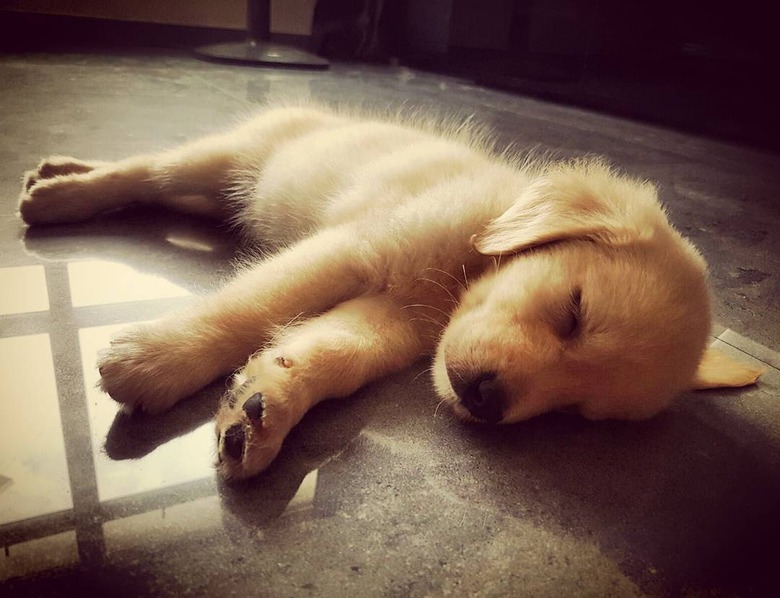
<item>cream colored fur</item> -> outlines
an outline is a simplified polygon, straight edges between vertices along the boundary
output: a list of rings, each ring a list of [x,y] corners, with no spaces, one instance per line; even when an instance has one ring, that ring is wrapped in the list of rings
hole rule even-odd
[[[99,358],[102,386],[116,401],[153,412],[164,410],[214,380],[240,369],[217,414],[218,470],[227,477],[248,477],[264,469],[275,458],[287,433],[313,405],[326,398],[347,396],[370,381],[408,366],[422,355],[433,355],[436,391],[464,418],[516,422],[553,409],[575,409],[588,418],[647,418],[666,408],[675,396],[691,387],[752,384],[760,372],[705,351],[710,323],[705,264],[695,249],[669,225],[651,184],[623,177],[598,160],[554,164],[524,163],[493,154],[487,137],[474,127],[451,121],[362,118],[317,108],[269,109],[236,130],[166,152],[105,164],[53,156],[28,175],[18,209],[28,225],[76,221],[137,202],[157,204],[199,215],[233,221],[251,241],[279,250],[270,257],[247,264],[225,288],[176,315],[128,329]],[[486,403],[498,415],[480,418]]]

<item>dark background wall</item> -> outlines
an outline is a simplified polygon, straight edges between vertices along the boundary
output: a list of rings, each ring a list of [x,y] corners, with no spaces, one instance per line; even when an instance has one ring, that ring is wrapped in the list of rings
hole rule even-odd
[[[408,0],[406,19],[415,25],[408,27],[406,54],[410,62],[438,70],[447,70],[475,78],[480,83],[688,129],[698,133],[779,149],[777,108],[780,95],[775,81],[779,56],[773,12],[767,2],[701,2],[693,0],[638,2],[614,0],[446,0]],[[440,14],[431,15],[435,4]]]
[[[604,0],[317,0],[313,10],[300,10],[292,17],[287,30],[311,33],[304,35],[275,35],[276,39],[303,46],[338,60],[401,64],[459,75],[485,85],[676,127],[697,133],[780,151],[780,118],[776,117],[780,96],[775,80],[780,56],[771,4],[757,0],[702,2],[695,0],[640,2]],[[221,39],[241,39],[244,34],[217,21],[191,26],[28,13],[21,0],[13,3],[16,11],[1,10],[9,2],[0,0],[0,49],[25,50],[98,46],[160,46],[186,48]]]

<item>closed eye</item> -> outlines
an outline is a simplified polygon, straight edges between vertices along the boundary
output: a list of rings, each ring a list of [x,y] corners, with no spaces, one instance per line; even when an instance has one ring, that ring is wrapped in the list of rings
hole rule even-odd
[[[571,290],[569,300],[565,306],[562,317],[556,323],[556,334],[563,340],[567,340],[576,336],[581,327],[581,321],[582,315],[581,311],[582,297],[582,292],[581,288],[577,287]]]

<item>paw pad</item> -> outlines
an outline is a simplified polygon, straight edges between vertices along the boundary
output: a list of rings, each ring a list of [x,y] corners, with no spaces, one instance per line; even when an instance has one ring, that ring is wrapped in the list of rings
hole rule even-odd
[[[243,426],[240,424],[234,424],[224,432],[223,446],[225,453],[234,460],[240,460],[244,452],[245,438],[245,432]]]
[[[265,406],[262,393],[255,393],[248,399],[247,399],[243,405],[243,409],[246,414],[253,422],[261,419],[263,415]]]

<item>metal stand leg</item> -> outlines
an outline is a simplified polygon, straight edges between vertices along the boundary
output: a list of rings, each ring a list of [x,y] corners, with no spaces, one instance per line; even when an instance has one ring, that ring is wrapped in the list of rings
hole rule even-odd
[[[249,38],[244,42],[233,42],[216,44],[200,47],[195,50],[196,54],[203,58],[222,62],[242,64],[252,64],[260,66],[271,66],[283,68],[328,69],[329,62],[325,59],[310,53],[288,46],[270,43],[270,0],[247,0],[247,21]]]

